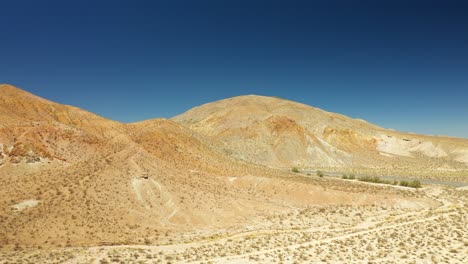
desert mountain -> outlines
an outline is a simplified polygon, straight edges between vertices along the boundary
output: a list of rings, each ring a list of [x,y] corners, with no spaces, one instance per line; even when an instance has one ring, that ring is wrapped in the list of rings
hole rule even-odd
[[[39,245],[46,247],[73,245],[168,243],[177,238],[182,242],[193,237],[206,237],[221,230],[233,230],[258,223],[259,219],[313,205],[341,204],[346,205],[367,205],[379,201],[390,206],[403,203],[409,207],[432,204],[429,200],[418,198],[410,192],[377,186],[366,186],[355,183],[344,184],[336,180],[320,178],[307,178],[243,161],[228,155],[210,135],[201,135],[171,120],[158,119],[132,124],[124,124],[112,121],[77,108],[48,101],[11,86],[3,84],[0,88],[0,143],[2,147],[0,175],[0,245]]]
[[[404,133],[382,128],[359,119],[355,119],[339,114],[329,112],[303,104],[277,98],[251,95],[235,97],[206,104],[192,109],[171,119],[201,134],[223,143],[225,152],[237,158],[250,162],[278,168],[287,168],[298,167],[302,169],[351,170],[358,172],[405,175],[449,175],[465,173],[468,167],[468,140],[445,137],[438,137]]]
[[[121,135],[125,128],[123,124],[112,121],[75,107],[58,104],[41,98],[10,85],[0,85],[0,164],[5,164],[8,170],[17,168],[9,165],[35,164],[38,166],[28,166],[24,168],[37,170],[46,167],[64,163],[69,164],[86,158],[102,150],[103,145],[112,144],[113,139]]]

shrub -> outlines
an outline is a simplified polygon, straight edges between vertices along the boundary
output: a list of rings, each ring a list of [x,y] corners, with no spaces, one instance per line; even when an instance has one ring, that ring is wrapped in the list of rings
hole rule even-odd
[[[316,172],[317,176],[322,177],[324,176],[324,173],[321,171],[319,170]]]
[[[399,185],[405,187],[417,188],[421,188],[422,186],[420,181],[418,180],[412,180],[411,182],[403,180],[399,182],[395,180],[394,181],[386,180],[380,178],[376,176],[373,177],[369,176],[362,176],[357,179],[360,181],[376,183],[379,183],[391,185]],[[350,179],[350,177],[347,178]]]
[[[377,183],[381,183],[382,181],[379,177],[375,176],[372,178],[372,182]]]
[[[422,186],[420,181],[418,180],[412,180],[409,184],[408,186],[414,188],[421,188]]]
[[[354,180],[356,178],[354,174],[349,174],[348,177],[348,179]]]
[[[342,179],[348,179],[348,178],[347,174],[343,173],[345,174],[342,174]]]
[[[399,182],[399,185],[405,187],[417,188],[421,188],[422,186],[420,181],[418,180],[406,181],[404,180]]]
[[[297,173],[299,173],[299,169],[297,167],[293,167],[292,170],[292,172]]]
[[[369,176],[362,176],[358,178],[359,181],[370,182],[372,182],[373,178]]]
[[[402,180],[404,181],[400,181],[399,185],[404,187],[408,187],[409,183],[410,182],[406,181]]]
[[[370,177],[372,176],[362,176],[357,179],[360,181],[376,183],[379,183],[390,184],[390,182],[382,179],[380,177],[376,176]]]

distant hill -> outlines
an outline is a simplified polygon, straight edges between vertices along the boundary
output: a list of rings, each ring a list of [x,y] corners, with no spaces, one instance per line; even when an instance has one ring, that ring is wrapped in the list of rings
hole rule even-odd
[[[400,132],[382,128],[359,119],[355,119],[339,114],[329,112],[303,104],[274,97],[250,95],[231,98],[210,103],[194,108],[171,119],[203,135],[222,142],[226,153],[243,160],[272,167],[287,168],[297,167],[301,169],[319,169],[363,172],[377,174],[450,176],[466,173],[468,166],[468,139],[427,136]]]

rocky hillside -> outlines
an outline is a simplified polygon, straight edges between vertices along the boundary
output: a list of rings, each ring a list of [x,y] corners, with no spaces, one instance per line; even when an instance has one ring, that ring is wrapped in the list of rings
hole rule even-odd
[[[376,186],[360,185],[316,177],[312,179],[246,162],[225,154],[217,142],[209,136],[201,135],[173,121],[162,119],[151,120],[133,124],[121,124],[74,107],[62,105],[48,101],[11,86],[3,84],[0,88],[0,142],[1,148],[0,187],[0,246],[13,245],[50,247],[82,245],[117,244],[168,244],[177,238],[181,243],[193,237],[208,237],[214,233],[248,226],[273,215],[296,208],[314,205],[341,204],[366,205],[380,201],[391,206],[416,199],[410,192]]]
[[[320,169],[344,171],[349,170],[368,173],[406,175],[465,175],[468,167],[468,139],[429,136],[398,132],[382,128],[359,119],[353,119],[343,115],[329,112],[303,104],[277,98],[251,95],[252,96],[241,96],[209,103],[192,109],[171,119],[203,135],[222,142],[225,152],[237,158],[254,163],[283,168]]]
[[[100,151],[106,149],[105,145],[114,144],[120,144],[114,140],[125,132],[125,125],[99,116],[75,107],[58,104],[36,96],[10,85],[0,85],[0,164],[5,165],[3,170],[15,170],[19,167],[34,171],[61,164],[69,164],[86,159]],[[23,166],[26,164],[35,164],[38,166]]]

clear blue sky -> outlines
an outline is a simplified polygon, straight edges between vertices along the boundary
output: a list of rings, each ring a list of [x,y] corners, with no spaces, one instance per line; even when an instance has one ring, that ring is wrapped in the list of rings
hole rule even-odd
[[[444,134],[468,138],[468,1],[338,1],[334,0],[312,1],[237,0],[233,1],[181,1],[177,0],[157,1],[58,1],[17,0],[0,2],[0,83],[9,83],[51,100],[77,106],[116,120],[129,122],[158,117],[171,117],[199,104],[237,95],[254,94],[278,96],[369,121],[388,128],[430,134]]]

